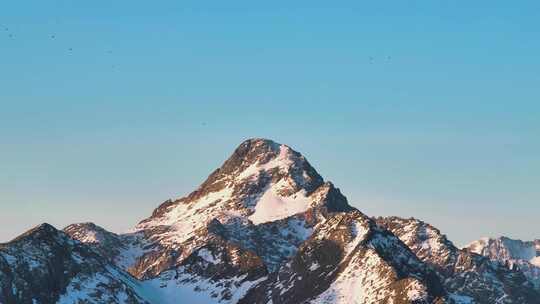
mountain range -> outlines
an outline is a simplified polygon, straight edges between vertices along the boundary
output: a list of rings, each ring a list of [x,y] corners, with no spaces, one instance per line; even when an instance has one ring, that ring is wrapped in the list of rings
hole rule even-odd
[[[540,240],[525,242],[506,238],[482,239],[460,249],[435,227],[418,219],[393,217],[370,217],[350,205],[345,196],[330,181],[325,181],[302,155],[288,146],[265,139],[249,139],[240,144],[222,166],[214,171],[196,190],[184,197],[165,201],[128,233],[114,234],[92,223],[73,224],[61,230],[47,224],[43,224],[0,246],[0,304],[97,303],[196,303],[246,304],[251,303],[283,304],[302,303],[482,303],[540,303]]]

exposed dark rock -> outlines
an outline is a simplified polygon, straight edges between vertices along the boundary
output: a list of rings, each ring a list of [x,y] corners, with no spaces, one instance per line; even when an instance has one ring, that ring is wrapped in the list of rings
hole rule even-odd
[[[106,260],[86,245],[71,239],[65,234],[47,223],[32,229],[8,243],[0,244],[0,303],[11,304],[57,303],[64,296],[69,297],[72,292],[88,283],[98,283],[90,293],[73,297],[74,302],[80,300],[89,303],[145,303],[125,280],[129,280],[127,274],[123,274]],[[121,302],[116,300],[120,294],[126,300]]]
[[[356,283],[355,289],[363,289],[365,293],[365,303],[372,303],[386,302],[401,303],[430,303],[443,300],[445,293],[439,280],[405,245],[389,232],[380,229],[368,218],[356,210],[346,213],[338,213],[317,228],[310,239],[303,244],[293,259],[265,281],[252,288],[239,303],[304,303],[312,301],[319,303],[329,303],[333,301],[348,302],[351,290],[343,290],[348,283],[342,283],[344,277],[351,276],[350,280]],[[410,297],[407,293],[412,285],[426,293],[417,299]],[[332,289],[335,294],[323,294]],[[374,286],[374,279],[379,280],[378,286]]]
[[[459,249],[434,227],[424,222],[412,218],[406,219],[396,217],[376,218],[377,223],[382,227],[391,231],[403,241],[421,260],[434,269],[447,290],[451,293],[469,297],[477,303],[495,303],[500,299],[504,299],[504,303],[540,303],[540,294],[534,290],[533,286],[527,279],[522,272],[508,268],[504,264],[493,262],[486,258],[467,250]]]

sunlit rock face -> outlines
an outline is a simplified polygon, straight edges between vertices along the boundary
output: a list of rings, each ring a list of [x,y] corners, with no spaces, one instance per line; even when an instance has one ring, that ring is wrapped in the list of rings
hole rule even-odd
[[[534,284],[536,289],[540,291],[540,240],[530,241],[526,241],[516,240],[505,237],[501,237],[497,238],[484,238],[469,244],[466,248],[470,251],[487,257],[493,261],[499,262],[512,269],[518,270],[524,273],[530,281]]]
[[[382,227],[392,232],[404,242],[416,255],[420,259],[435,270],[450,295],[457,299],[469,299],[475,303],[495,303],[501,299],[504,299],[503,303],[539,303],[538,292],[534,290],[533,285],[524,273],[516,269],[495,261],[491,261],[469,248],[460,249],[453,245],[438,229],[427,223],[413,218],[406,219],[397,217],[376,218],[377,223]]]
[[[129,275],[108,262],[106,258],[102,257],[88,246],[72,239],[64,233],[47,224],[43,224],[27,232],[9,243],[0,245],[0,303],[21,303],[106,303],[147,303],[143,297],[138,285]]]

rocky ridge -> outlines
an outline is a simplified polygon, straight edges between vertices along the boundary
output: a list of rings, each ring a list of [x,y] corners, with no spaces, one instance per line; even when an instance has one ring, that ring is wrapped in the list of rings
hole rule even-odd
[[[384,218],[380,217],[375,219],[379,225],[395,234],[415,253],[418,258],[434,269],[452,298],[467,299],[474,303],[540,303],[539,294],[534,289],[531,283],[522,272],[508,267],[500,263],[496,263],[470,250],[458,248],[441,233],[438,229],[427,223],[413,218],[406,219],[397,217],[390,217]]]
[[[200,187],[185,197],[165,201],[146,219],[140,222],[129,234],[115,234],[91,223],[73,224],[58,233],[68,240],[62,246],[73,246],[85,252],[81,263],[100,262],[101,267],[92,267],[93,274],[105,276],[120,289],[98,291],[101,298],[83,297],[97,288],[90,284],[83,285],[79,291],[68,288],[79,278],[69,273],[64,279],[45,272],[44,279],[61,282],[53,298],[37,303],[54,303],[54,299],[61,297],[86,303],[176,303],[178,298],[190,303],[511,303],[534,303],[540,297],[523,273],[469,251],[458,249],[434,228],[420,221],[395,218],[372,219],[349,205],[347,200],[333,184],[323,179],[303,156],[289,147],[264,139],[251,139],[242,143],[220,168],[216,169]],[[16,303],[6,284],[2,283],[0,304]],[[8,246],[19,253],[40,248],[41,244],[32,244],[31,249]],[[15,255],[10,259],[20,265],[25,257]],[[13,273],[15,264],[4,266],[4,273]],[[28,285],[30,278],[25,277],[20,280]],[[3,278],[0,271],[0,282],[11,282]],[[63,258],[69,263],[69,254]],[[35,299],[32,289],[28,293]]]
[[[140,286],[138,282],[128,274],[115,266],[94,251],[90,247],[72,239],[62,232],[47,224],[43,224],[29,231],[10,242],[0,245],[0,303],[34,304],[39,303],[75,303],[75,299],[79,301],[87,301],[91,303],[149,303],[141,295]]]
[[[470,251],[484,256],[495,262],[503,263],[508,268],[519,270],[524,273],[527,277],[535,286],[537,290],[540,290],[540,240],[528,241],[524,241],[512,239],[505,237],[497,238],[484,238],[467,245],[466,249]]]

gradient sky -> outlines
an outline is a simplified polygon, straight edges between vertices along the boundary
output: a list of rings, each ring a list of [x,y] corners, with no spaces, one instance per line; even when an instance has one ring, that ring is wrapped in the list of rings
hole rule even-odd
[[[147,216],[161,201],[190,193],[247,137],[265,137],[289,145],[304,154],[320,174],[340,188],[352,204],[368,215],[413,216],[434,224],[460,246],[482,236],[505,235],[526,240],[540,237],[540,1],[377,1],[373,3],[345,2],[331,7],[328,2],[289,1],[255,4],[251,1],[207,5],[195,1],[4,1],[0,6],[0,241],[5,241],[44,221],[61,228],[73,222],[91,221],[117,232],[125,231]]]

